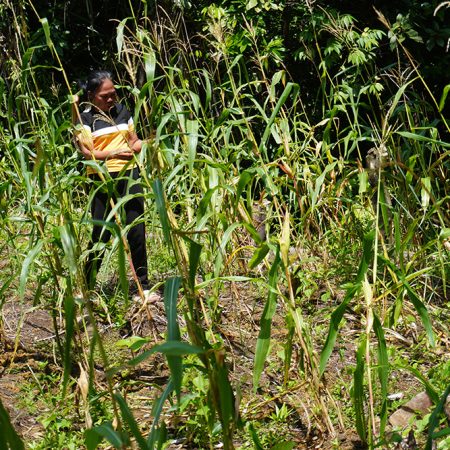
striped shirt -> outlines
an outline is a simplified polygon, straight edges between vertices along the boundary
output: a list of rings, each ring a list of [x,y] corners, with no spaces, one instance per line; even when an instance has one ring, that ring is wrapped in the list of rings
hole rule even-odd
[[[80,116],[83,127],[78,130],[77,137],[80,143],[85,147],[91,150],[102,151],[122,152],[130,149],[128,142],[130,134],[134,132],[134,124],[130,113],[124,105],[118,103],[108,112],[103,112],[91,107],[82,112]],[[105,164],[109,172],[120,172],[127,164],[130,169],[134,167],[134,162],[124,159],[116,158],[112,155],[104,161],[98,161]],[[89,174],[97,173],[94,167],[88,165],[87,172]]]

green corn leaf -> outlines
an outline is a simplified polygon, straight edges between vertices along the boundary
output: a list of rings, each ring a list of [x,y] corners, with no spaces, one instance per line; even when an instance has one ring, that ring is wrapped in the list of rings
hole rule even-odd
[[[234,208],[237,209],[238,204],[241,199],[242,194],[245,188],[252,179],[253,179],[254,175],[249,171],[245,170],[240,174],[237,186],[236,193]]]
[[[387,205],[385,188],[383,184],[381,184],[380,187],[380,208],[383,222],[384,230],[387,236],[391,235],[390,234],[390,223]]]
[[[197,220],[199,221],[205,214],[207,210],[209,204],[213,195],[219,188],[219,186],[214,186],[216,187],[207,190],[199,204],[199,206],[197,216]]]
[[[229,380],[227,367],[225,363],[224,352],[223,350],[215,351],[215,364],[213,374],[214,381],[219,394],[219,413],[222,425],[222,430],[225,440],[229,436],[230,426],[234,419],[235,414],[234,403],[234,394]]]
[[[19,289],[18,291],[20,300],[23,300],[25,292],[26,283],[27,283],[28,274],[32,264],[37,256],[38,256],[43,246],[43,241],[41,240],[36,243],[27,256],[23,262],[20,276],[19,281]]]
[[[164,301],[165,311],[168,323],[167,326],[167,340],[170,342],[180,341],[180,332],[177,317],[177,308],[178,292],[181,282],[181,277],[173,277],[168,279],[165,285],[164,296]],[[171,375],[176,393],[179,399],[181,392],[181,387],[183,370],[182,369],[182,360],[180,355],[166,355],[171,373]]]
[[[329,331],[323,348],[320,357],[319,371],[320,375],[323,375],[329,358],[333,350],[342,318],[349,302],[361,288],[361,284],[367,271],[374,254],[373,244],[375,237],[375,230],[372,230],[364,236],[363,243],[363,253],[362,257],[356,278],[355,283],[349,287],[342,303],[335,309],[331,315]]]
[[[271,332],[272,319],[276,309],[278,272],[279,266],[281,261],[279,251],[277,247],[275,258],[269,273],[269,291],[266,303],[261,317],[260,326],[260,330],[257,341],[255,353],[253,376],[253,388],[255,392],[258,388],[259,382],[264,366],[269,349]]]
[[[252,439],[254,446],[255,450],[265,450],[252,423],[250,423],[249,429],[250,435]]]
[[[188,283],[193,293],[195,289],[197,269],[200,261],[201,252],[202,250],[202,246],[193,240],[189,239],[189,278]]]
[[[434,403],[438,403],[439,399],[439,394],[435,388],[430,382],[417,368],[410,366],[397,363],[397,367],[408,371],[412,373],[423,385],[427,393],[430,397]]]
[[[134,351],[138,351],[145,345],[152,341],[151,340],[150,338],[143,338],[139,336],[131,336],[131,337],[117,341],[115,344],[116,347],[126,347]]]
[[[448,93],[450,90],[450,84],[449,84],[444,87],[442,96],[441,97],[439,104],[439,110],[441,113],[444,108],[448,94]]]
[[[13,274],[3,282],[3,284],[0,288],[0,311],[2,308],[4,303],[6,302],[7,298],[4,294],[11,284],[12,282],[16,280],[16,275],[15,273]]]
[[[378,341],[378,347],[377,351],[378,355],[378,373],[381,389],[381,400],[382,404],[380,418],[380,435],[383,435],[387,420],[387,401],[388,389],[389,367],[387,348],[383,327],[377,315],[374,312],[373,328]]]
[[[266,154],[266,144],[272,130],[272,126],[274,123],[276,117],[279,113],[292,91],[294,94],[292,101],[294,101],[299,91],[299,87],[296,83],[289,82],[286,86],[275,107],[268,121],[263,135],[260,142],[259,151]]]
[[[85,442],[88,450],[95,450],[97,447],[99,442],[98,437],[105,438],[112,445],[117,449],[122,449],[126,443],[120,433],[115,430],[110,422],[107,422],[102,424],[91,429],[86,430],[85,435]]]
[[[172,380],[169,380],[162,394],[153,404],[152,410],[152,414],[154,418],[151,429],[147,439],[147,442],[149,450],[153,450],[156,443],[161,438],[158,426],[159,421],[163,408],[164,404],[174,389]]]
[[[44,33],[46,41],[46,43],[49,48],[53,48],[53,44],[51,38],[50,28],[49,26],[48,19],[46,18],[41,18],[40,20]]]
[[[167,335],[168,341],[180,341],[180,333],[179,326],[177,320],[177,308],[178,292],[181,282],[181,277],[172,277],[167,280],[165,285],[164,296],[164,303],[166,315],[168,322],[168,328]]]
[[[202,69],[200,73],[202,74],[205,81],[205,100],[204,109],[207,110],[211,102],[212,92],[212,88],[210,78],[208,72],[204,69]]]
[[[251,258],[249,262],[249,268],[252,269],[258,265],[265,257],[268,254],[269,250],[269,246],[265,241],[264,243],[258,247]]]
[[[143,57],[144,61],[144,68],[146,75],[147,83],[153,83],[153,82],[155,78],[156,61],[156,56],[155,51],[151,48],[146,48],[149,50],[144,53]]]
[[[171,248],[171,231],[170,224],[167,212],[165,198],[162,184],[161,180],[158,178],[154,180],[152,186],[155,197],[155,201],[159,216],[165,241],[169,248]]]
[[[443,430],[444,434],[434,433],[434,430],[439,426],[440,420],[440,416],[444,409],[444,406],[450,393],[450,384],[449,384],[429,418],[428,425],[428,436],[426,445],[425,450],[432,450],[433,446],[433,440],[444,435],[450,434],[450,428],[447,428],[447,430]]]
[[[10,450],[24,450],[25,447],[23,442],[15,430],[12,424],[8,413],[4,407],[0,398],[0,449]]]
[[[404,131],[397,131],[396,133],[403,137],[417,141],[430,143],[447,148],[449,148],[450,147],[450,143],[426,137],[426,136]]]
[[[168,438],[167,428],[166,423],[162,421],[160,426],[155,428],[149,436],[148,440],[148,449],[152,450],[155,448],[158,450],[162,450],[162,449]]]
[[[65,258],[69,271],[72,276],[76,276],[78,263],[78,260],[76,256],[76,244],[73,233],[68,224],[59,227],[59,232],[63,249],[64,250]]]
[[[129,429],[136,440],[140,450],[147,450],[148,448],[147,443],[145,439],[141,433],[138,425],[135,419],[126,402],[120,394],[116,393],[114,396],[118,403],[121,411],[123,421],[128,425]]]
[[[435,341],[434,334],[430,318],[426,307],[412,288],[401,271],[389,260],[383,256],[379,255],[380,259],[393,270],[401,282],[407,293],[413,305],[420,317],[423,325],[426,331],[428,340],[431,346],[435,346]]]
[[[93,429],[87,429],[84,433],[84,442],[87,450],[96,450],[101,442],[103,438],[102,436]]]
[[[450,427],[448,427],[446,428],[441,430],[433,433],[433,440],[440,439],[438,438],[444,437],[450,435]]]
[[[386,121],[387,122],[393,115],[401,98],[404,94],[409,85],[417,80],[417,78],[415,78],[410,80],[399,88],[392,101],[391,105],[387,114]]]

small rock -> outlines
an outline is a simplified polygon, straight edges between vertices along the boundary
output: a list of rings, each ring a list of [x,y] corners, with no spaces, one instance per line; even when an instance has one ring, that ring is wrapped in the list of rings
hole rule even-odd
[[[430,412],[431,408],[433,404],[430,398],[426,392],[423,392],[418,394],[405,404],[403,405],[389,417],[389,422],[393,427],[398,428],[404,428],[408,426],[416,415],[422,416]]]
[[[389,423],[395,428],[405,428],[408,426],[415,415],[412,413],[408,411],[406,411],[401,408],[400,408],[392,414],[389,418]]]

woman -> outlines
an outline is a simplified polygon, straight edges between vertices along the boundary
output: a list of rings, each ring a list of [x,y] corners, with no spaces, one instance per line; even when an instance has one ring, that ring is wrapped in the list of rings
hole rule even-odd
[[[87,174],[97,187],[91,205],[91,211],[93,222],[92,239],[89,247],[90,251],[86,267],[86,279],[88,288],[93,290],[104,252],[92,249],[97,242],[107,243],[111,236],[110,228],[102,225],[111,211],[111,200],[116,204],[123,196],[130,195],[134,196],[123,205],[127,225],[137,221],[129,230],[127,235],[133,266],[146,298],[149,296],[149,287],[144,222],[140,220],[143,216],[144,210],[143,188],[138,181],[139,170],[134,161],[134,154],[141,152],[143,142],[138,137],[135,131],[131,115],[125,106],[117,102],[117,96],[110,71],[93,71],[89,75],[85,83],[82,87],[87,98],[85,111],[77,114],[76,122],[81,125],[76,132],[77,144],[81,152],[87,160],[94,160],[109,171],[109,175],[114,181],[113,192],[109,191],[99,176],[96,165],[88,165]]]

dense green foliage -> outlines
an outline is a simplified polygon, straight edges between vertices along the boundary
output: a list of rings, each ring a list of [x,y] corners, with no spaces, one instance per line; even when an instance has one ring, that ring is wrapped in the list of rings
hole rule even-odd
[[[31,300],[26,288],[32,286],[32,303],[48,310],[53,318],[57,359],[63,370],[61,398],[72,389],[72,379],[78,379],[86,412],[85,435],[70,444],[95,448],[105,438],[118,449],[134,440],[140,448],[161,448],[171,434],[182,433],[192,448],[209,448],[221,441],[225,448],[293,448],[294,442],[279,442],[246,412],[240,411],[229,343],[224,331],[223,293],[230,289],[232,302],[240,306],[239,285],[263,298],[255,341],[252,379],[255,396],[271,359],[274,319],[284,326],[282,367],[277,367],[281,396],[302,387],[308,396],[306,416],[323,435],[333,436],[346,427],[356,430],[362,445],[376,447],[394,445],[385,431],[389,412],[388,395],[392,370],[408,369],[425,387],[437,407],[424,426],[429,432],[427,449],[435,437],[446,445],[448,428],[441,427],[443,394],[448,392],[448,364],[433,372],[395,356],[387,337],[417,323],[419,344],[432,354],[445,343],[449,288],[450,216],[449,111],[448,4],[439,2],[385,2],[232,0],[217,2],[70,1],[66,3],[22,0],[15,3],[8,0],[0,5],[3,59],[0,66],[0,134],[1,152],[0,197],[2,256],[10,261],[2,279],[0,306],[13,294],[20,303]],[[146,223],[152,234],[151,263],[164,275],[164,303],[167,319],[166,340],[155,345],[155,336],[131,337],[118,345],[138,352],[124,362],[112,359],[97,327],[82,274],[90,223],[84,164],[72,145],[71,95],[76,93],[75,80],[98,66],[114,69],[122,96],[134,112],[140,135],[150,140],[137,160],[146,190]],[[117,374],[137,367],[158,352],[166,356],[171,376],[154,403],[149,435],[143,435],[124,396]],[[340,379],[329,366],[350,310],[355,318],[348,400],[354,409],[343,412],[330,378]],[[106,263],[111,265],[118,254],[118,282],[108,312],[121,327],[128,304],[127,248],[122,239],[125,230],[117,225]],[[100,360],[107,376],[103,393],[93,381],[94,360]],[[77,317],[84,310],[95,327],[87,344]],[[319,330],[311,312],[313,300],[324,309]],[[43,445],[64,448],[54,428]],[[272,414],[275,424],[288,419],[285,403]],[[17,440],[5,413],[0,428]],[[100,396],[108,398],[108,407],[99,408]],[[64,339],[59,335],[63,316]]]

